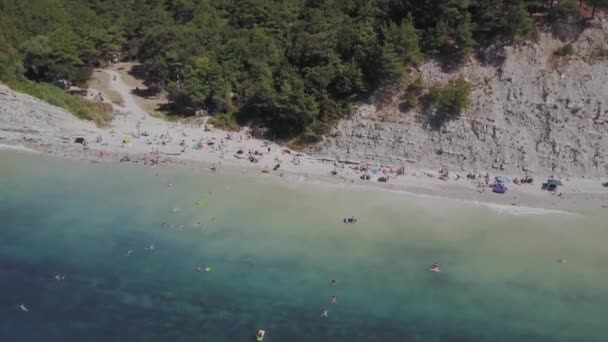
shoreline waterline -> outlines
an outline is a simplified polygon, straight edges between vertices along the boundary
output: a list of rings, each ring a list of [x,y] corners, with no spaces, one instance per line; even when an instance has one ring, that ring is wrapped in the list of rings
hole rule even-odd
[[[284,170],[281,178],[274,175],[264,175],[256,165],[243,165],[229,160],[223,162],[218,168],[217,174],[233,175],[239,177],[251,177],[257,181],[268,181],[272,183],[296,185],[302,183],[309,186],[314,185],[321,187],[349,188],[354,191],[362,190],[386,193],[394,192],[406,195],[458,201],[480,206],[501,212],[520,214],[586,214],[608,207],[608,192],[589,193],[585,192],[572,193],[555,201],[556,197],[542,191],[532,192],[528,190],[524,192],[519,192],[515,198],[506,198],[502,195],[485,192],[474,191],[465,183],[448,183],[438,180],[423,179],[423,183],[416,185],[418,179],[414,179],[409,183],[386,184],[373,182],[357,181],[352,179],[338,178],[322,174],[317,170]],[[34,153],[55,158],[86,162],[109,164],[132,164],[137,167],[151,167],[143,165],[142,161],[149,158],[148,154],[126,153],[133,159],[127,163],[119,162],[124,154],[106,154],[103,158],[99,158],[95,151],[84,150],[55,150],[44,152],[37,150],[36,146],[12,145],[2,145],[8,147],[1,151],[17,153]],[[164,162],[152,167],[157,169],[172,168],[188,170],[202,174],[215,174],[208,170],[217,164],[202,160],[182,159],[175,159],[163,154]],[[542,202],[542,206],[537,205]]]

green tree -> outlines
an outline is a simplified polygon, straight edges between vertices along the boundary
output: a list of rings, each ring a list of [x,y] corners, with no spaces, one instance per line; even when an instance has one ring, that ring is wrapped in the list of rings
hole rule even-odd
[[[390,45],[394,48],[399,57],[405,62],[418,62],[422,59],[422,55],[419,44],[418,34],[414,26],[413,18],[410,14],[406,19],[404,19],[400,25],[398,25],[391,21],[388,25],[384,25],[382,29],[385,44]]]
[[[49,37],[38,35],[22,44],[21,49],[25,69],[28,76],[33,79],[53,82],[62,78],[75,79],[77,75],[78,69],[82,64],[76,55],[74,55],[69,46],[63,46],[61,40],[53,41]]]
[[[404,63],[401,59],[393,46],[389,45],[384,45],[381,51],[379,67],[379,74],[380,78],[379,83],[383,85],[392,85],[400,83],[405,75],[405,67]]]
[[[196,59],[193,65],[189,66],[185,71],[184,86],[184,90],[189,96],[193,104],[198,107],[202,107],[211,106],[213,111],[225,112],[230,106],[228,96],[230,89],[229,84],[223,79],[223,71],[221,67],[213,57],[208,56],[204,56]]]
[[[464,58],[471,54],[472,50],[476,43],[473,38],[473,34],[471,18],[470,14],[467,12],[465,12],[455,31],[455,43],[454,48],[456,55],[460,58]]]
[[[517,42],[527,39],[532,31],[533,23],[528,11],[529,6],[531,6],[530,1],[520,0],[478,0],[472,4],[471,12],[474,19],[476,17],[475,35],[483,41],[491,41],[496,37],[502,38],[508,42]]]

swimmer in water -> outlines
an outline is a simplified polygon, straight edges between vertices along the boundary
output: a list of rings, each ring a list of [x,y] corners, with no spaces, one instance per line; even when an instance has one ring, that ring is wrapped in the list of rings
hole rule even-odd
[[[127,257],[131,256],[134,252],[133,250],[128,250],[126,255]]]
[[[147,248],[146,246],[146,250],[154,251],[155,249],[155,245],[153,244],[149,244]]]
[[[331,299],[331,303],[333,304],[337,304],[337,301],[336,296],[332,296]]]
[[[430,270],[434,272],[440,272],[440,267],[438,263],[435,263],[432,265]]]
[[[195,272],[202,272],[202,268],[200,266],[196,266],[195,270],[197,271]]]
[[[59,281],[63,281],[65,278],[65,276],[64,275],[60,275],[58,274],[54,276],[55,280]]]
[[[330,284],[331,286],[335,286],[336,284],[336,280],[331,280]]]
[[[19,309],[24,312],[29,312],[29,311],[25,305],[23,304],[21,304],[21,305],[17,307]]]
[[[324,309],[323,310],[323,311],[321,315],[321,317],[328,317],[328,309],[326,308]]]
[[[561,264],[566,264],[567,262],[567,260],[563,258],[561,258],[557,261]]]

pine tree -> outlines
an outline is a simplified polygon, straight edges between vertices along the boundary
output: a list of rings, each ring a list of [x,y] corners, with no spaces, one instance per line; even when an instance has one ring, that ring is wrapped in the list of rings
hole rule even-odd
[[[414,26],[413,18],[410,15],[398,25],[393,22],[391,22],[383,27],[382,31],[385,43],[391,45],[395,50],[395,51],[404,62],[417,62],[422,59],[422,55],[419,44],[418,34]]]
[[[380,63],[380,74],[379,72],[381,78],[380,83],[384,85],[392,85],[400,82],[405,74],[405,66],[402,60],[399,56],[395,49],[392,45],[384,45],[381,50]]]

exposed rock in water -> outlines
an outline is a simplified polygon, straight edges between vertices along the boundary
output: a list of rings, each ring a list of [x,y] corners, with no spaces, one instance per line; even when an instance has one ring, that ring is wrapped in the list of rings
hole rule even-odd
[[[427,63],[418,70],[427,85],[462,76],[472,84],[471,105],[459,120],[449,122],[439,131],[424,126],[424,115],[418,110],[402,112],[396,105],[379,110],[372,104],[360,105],[352,117],[339,123],[335,131],[308,152],[321,157],[338,160],[359,160],[363,162],[376,162],[388,165],[402,165],[414,161],[417,167],[437,168],[447,166],[456,171],[485,170],[495,169],[505,173],[517,174],[534,172],[540,175],[585,176],[606,176],[608,170],[608,25],[596,21],[572,42],[577,55],[564,58],[555,56],[554,51],[565,43],[554,38],[548,33],[539,33],[536,42],[521,46],[505,48],[501,53],[489,48],[483,59],[485,64],[477,60],[471,60],[455,72],[445,73],[436,62]],[[501,64],[492,62],[503,59]]]

